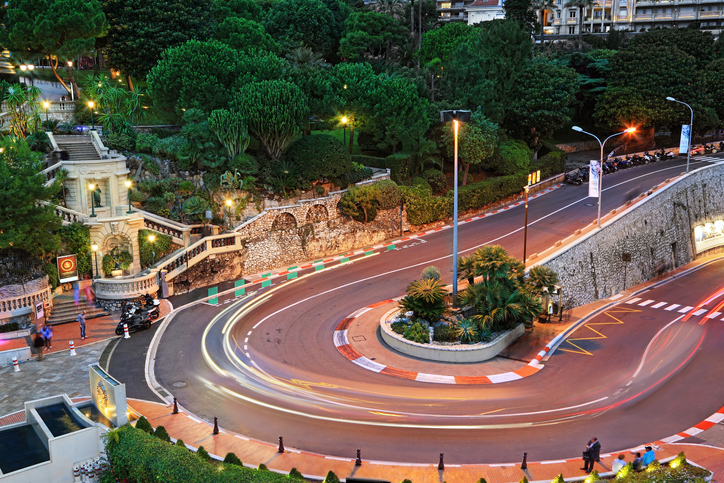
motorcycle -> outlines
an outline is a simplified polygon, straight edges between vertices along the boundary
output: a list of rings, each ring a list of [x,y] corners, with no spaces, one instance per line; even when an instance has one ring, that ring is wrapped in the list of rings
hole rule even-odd
[[[154,298],[148,293],[143,296],[143,304],[145,309],[150,311],[154,320],[160,315],[160,301]]]
[[[642,157],[644,161],[643,165],[644,164],[647,164],[655,160],[654,159],[646,150],[643,155]]]
[[[578,174],[578,170],[570,172],[565,173],[564,180],[564,182],[569,183],[567,184],[581,185],[582,181]]]
[[[579,168],[578,175],[582,182],[588,182],[590,174],[590,167],[586,166],[585,166]]]
[[[606,174],[614,173],[616,171],[616,167],[612,162],[608,161],[604,161],[603,166],[603,173]]]
[[[150,328],[152,323],[152,319],[148,313],[142,313],[138,314],[134,314],[129,317],[121,319],[115,330],[116,335],[123,335],[124,331],[124,325],[127,325],[129,333],[135,332],[139,330],[144,330]]]
[[[658,152],[655,153],[656,158],[657,156],[658,161],[668,160],[669,159],[673,159],[674,157],[673,152],[669,151],[665,151],[662,147]]]
[[[157,319],[160,315],[160,302],[149,295],[147,293],[141,301],[124,301],[121,310],[122,314],[122,318],[127,317],[135,313],[140,313],[142,312],[150,314],[153,320]]]

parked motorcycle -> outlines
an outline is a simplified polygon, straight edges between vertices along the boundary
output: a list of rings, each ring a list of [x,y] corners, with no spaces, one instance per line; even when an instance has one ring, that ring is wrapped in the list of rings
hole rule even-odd
[[[124,332],[124,325],[128,326],[129,333],[147,329],[151,327],[152,321],[151,316],[147,313],[141,313],[137,314],[134,314],[129,317],[121,319],[115,330],[116,335],[122,335]]]
[[[674,157],[673,152],[669,151],[665,151],[662,147],[658,152],[655,153],[655,157],[656,156],[658,161],[668,160],[669,159],[673,159]]]
[[[580,185],[582,184],[582,180],[581,180],[577,170],[576,170],[569,172],[565,173],[564,179],[564,183],[565,182],[569,184]]]
[[[588,166],[584,166],[579,168],[579,170],[578,175],[582,182],[588,182],[590,174],[590,167]]]

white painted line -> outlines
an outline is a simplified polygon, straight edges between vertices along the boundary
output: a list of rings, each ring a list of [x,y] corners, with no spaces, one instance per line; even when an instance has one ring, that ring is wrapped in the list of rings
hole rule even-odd
[[[637,304],[640,306],[646,306],[654,302],[654,300],[650,300],[652,299],[648,300],[645,300],[647,301]]]
[[[334,343],[335,347],[339,347],[339,346],[348,344],[347,333],[346,329],[345,331],[335,331],[334,334]]]
[[[687,312],[693,308],[692,306],[687,306],[677,311],[679,313],[683,313]]]
[[[694,316],[699,316],[707,312],[707,309],[700,309],[693,313]]]
[[[244,349],[245,353],[248,349],[247,345],[245,343],[243,351]]]
[[[708,315],[707,314],[707,318],[714,318],[719,316],[720,314],[721,316],[721,312],[714,312]]]
[[[325,456],[325,459],[331,460],[342,461],[352,461],[352,459],[346,458],[337,457],[329,456]]]
[[[247,438],[243,436],[239,435],[235,435],[235,437],[242,440],[249,441],[249,438]]]
[[[684,439],[684,438],[678,435],[674,435],[666,438],[664,438],[660,441],[667,443],[673,443],[681,440]]]
[[[247,336],[244,340],[245,345],[247,343],[248,343],[249,338]]]
[[[705,421],[714,423],[718,423],[724,420],[724,414],[720,413],[716,413],[706,419],[705,420]]]
[[[252,333],[252,331],[249,331],[247,335],[248,336],[250,336]]]
[[[454,376],[435,375],[433,374],[418,373],[418,374],[415,380],[419,382],[439,383],[446,384],[456,384]]]
[[[245,352],[246,357],[250,359],[251,359],[250,354],[247,352]]]
[[[555,460],[553,461],[544,461],[539,463],[543,465],[552,464],[563,464],[567,463],[567,460]],[[603,457],[603,455],[600,456]]]
[[[680,307],[680,304],[673,304],[663,310],[668,311],[672,311],[678,307]]]
[[[494,384],[512,381],[523,378],[521,376],[513,372],[505,373],[487,376],[491,381]]]
[[[494,467],[502,467],[513,466],[517,466],[518,463],[507,463],[503,464],[491,464],[487,466]]]
[[[660,302],[650,307],[653,308],[659,308],[667,304],[667,302]]]
[[[703,430],[693,427],[683,431],[683,432],[692,436],[696,435],[703,432]]]
[[[624,302],[627,304],[633,304],[643,299],[639,298],[634,298]]]
[[[364,368],[378,373],[382,371],[386,366],[370,360],[363,356],[356,359],[352,361],[354,363]]]
[[[620,293],[608,298],[611,300],[616,300],[624,296]]]

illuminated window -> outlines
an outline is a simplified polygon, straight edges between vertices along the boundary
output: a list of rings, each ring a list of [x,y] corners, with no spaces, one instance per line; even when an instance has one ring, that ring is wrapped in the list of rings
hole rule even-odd
[[[450,9],[451,7],[451,2],[444,2],[440,4],[440,8],[443,9]]]

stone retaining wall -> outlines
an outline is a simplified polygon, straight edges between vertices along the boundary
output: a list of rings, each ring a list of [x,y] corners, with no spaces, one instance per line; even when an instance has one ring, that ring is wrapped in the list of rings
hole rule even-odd
[[[609,297],[629,287],[660,276],[669,271],[696,259],[694,248],[693,231],[695,226],[720,219],[724,213],[724,165],[716,165],[698,169],[668,185],[666,189],[650,192],[645,199],[622,212],[619,216],[560,252],[541,260],[539,264],[545,265],[557,272],[563,291],[564,304],[569,308],[589,303],[601,298]]]

